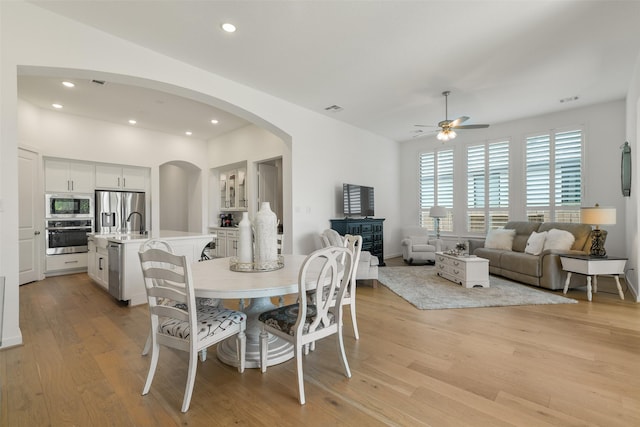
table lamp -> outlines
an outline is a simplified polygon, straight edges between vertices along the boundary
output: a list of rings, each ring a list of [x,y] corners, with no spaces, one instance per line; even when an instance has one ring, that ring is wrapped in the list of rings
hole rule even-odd
[[[443,218],[447,216],[447,212],[445,207],[441,206],[434,206],[430,208],[429,216],[433,218],[435,218],[436,224],[436,238],[440,240],[440,218]]]
[[[584,224],[595,225],[595,229],[591,233],[592,242],[590,255],[594,257],[606,258],[606,251],[604,245],[606,237],[606,231],[599,230],[600,225],[616,225],[616,209],[612,207],[601,207],[597,204],[593,207],[581,207],[581,222]]]

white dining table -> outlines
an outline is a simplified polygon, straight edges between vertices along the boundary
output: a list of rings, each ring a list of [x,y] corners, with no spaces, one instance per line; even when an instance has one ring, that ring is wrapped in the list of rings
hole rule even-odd
[[[298,292],[298,276],[302,263],[306,259],[306,255],[283,255],[284,261],[284,267],[278,270],[254,272],[239,272],[230,270],[230,258],[220,258],[194,263],[191,266],[195,295],[198,297],[228,299],[245,299],[245,302],[250,301],[243,311],[247,314],[246,343],[246,368],[259,368],[260,355],[259,350],[259,336],[261,329],[258,315],[276,307],[271,301],[271,297],[279,296]],[[268,366],[278,364],[293,358],[294,353],[292,344],[270,334],[267,361]],[[236,342],[234,337],[219,343],[217,347],[217,355],[220,360],[228,365],[237,366]],[[315,288],[315,283],[311,283],[306,286],[310,289]]]

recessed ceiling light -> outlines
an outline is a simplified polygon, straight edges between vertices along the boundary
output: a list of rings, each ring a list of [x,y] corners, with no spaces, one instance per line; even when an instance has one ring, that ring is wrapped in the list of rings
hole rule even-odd
[[[236,31],[236,26],[230,23],[223,23],[221,26],[221,27],[225,32],[232,33]]]
[[[187,131],[184,133],[188,136],[191,136],[192,134],[192,132],[191,131]]]
[[[213,124],[217,124],[220,122],[216,119],[212,119],[211,122]]]
[[[131,120],[128,120],[128,123],[132,125],[134,125],[138,122],[137,121],[133,119],[129,119]]]
[[[63,105],[57,103],[53,103],[52,106],[53,107],[57,109],[62,109],[63,107]]]
[[[69,88],[73,88],[75,85],[75,84],[69,81],[63,81],[62,83],[65,87]]]

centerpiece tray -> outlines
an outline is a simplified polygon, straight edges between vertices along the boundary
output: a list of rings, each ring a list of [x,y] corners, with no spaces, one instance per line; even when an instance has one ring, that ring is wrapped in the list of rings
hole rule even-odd
[[[244,272],[253,273],[273,271],[281,269],[284,267],[284,257],[279,254],[277,260],[262,262],[251,262],[247,263],[238,261],[240,260],[236,257],[230,257],[230,270],[236,272]]]

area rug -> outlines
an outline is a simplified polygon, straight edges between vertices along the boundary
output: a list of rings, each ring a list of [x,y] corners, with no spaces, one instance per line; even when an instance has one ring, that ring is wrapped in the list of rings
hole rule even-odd
[[[414,266],[412,267],[380,267],[378,273],[378,281],[398,295],[419,309],[435,309],[468,308],[525,305],[552,304],[566,304],[577,303],[578,301],[548,292],[542,291],[496,276],[490,276],[490,288],[472,288],[468,289],[438,276],[434,268],[422,266]]]

